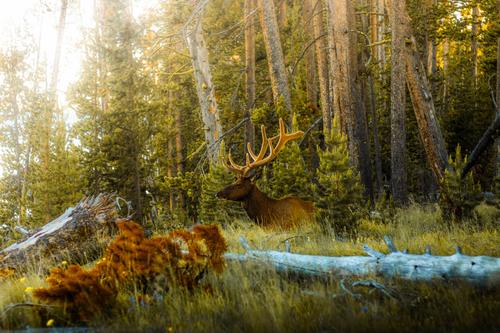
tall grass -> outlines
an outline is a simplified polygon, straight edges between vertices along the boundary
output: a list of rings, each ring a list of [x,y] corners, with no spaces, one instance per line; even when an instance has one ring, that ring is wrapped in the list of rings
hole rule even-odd
[[[357,278],[342,281],[332,278],[328,281],[302,280],[280,275],[271,269],[255,263],[230,263],[221,275],[208,274],[205,278],[206,287],[191,291],[173,288],[159,298],[144,303],[133,301],[135,294],[134,290],[123,290],[117,301],[120,305],[112,316],[97,315],[89,325],[105,331],[130,332],[134,331],[201,332],[371,332],[470,332],[474,331],[493,332],[500,330],[500,289],[494,288],[485,290],[459,283],[416,283],[396,279],[384,280],[378,277],[363,277],[377,280],[391,290],[391,298],[377,289],[350,286]],[[364,242],[377,250],[387,252],[382,235],[390,235],[398,247],[414,253],[422,253],[426,245],[430,245],[434,254],[446,255],[454,253],[454,245],[460,245],[465,254],[500,256],[500,237],[496,220],[492,219],[487,226],[479,227],[471,222],[460,225],[448,225],[442,221],[440,212],[434,207],[412,206],[400,211],[389,221],[362,220],[356,239],[348,240],[324,233],[317,228],[299,229],[292,231],[271,231],[262,229],[246,221],[238,221],[224,231],[231,252],[243,252],[238,236],[245,236],[253,247],[261,249],[284,249],[284,240],[291,241],[293,252],[326,255],[364,255],[361,246]],[[0,282],[0,313],[7,311],[0,318],[0,328],[8,329],[45,326],[51,318],[59,326],[81,323],[66,323],[63,309],[28,306],[8,309],[9,304],[32,302],[29,287],[44,286],[44,277],[35,267],[23,277]]]

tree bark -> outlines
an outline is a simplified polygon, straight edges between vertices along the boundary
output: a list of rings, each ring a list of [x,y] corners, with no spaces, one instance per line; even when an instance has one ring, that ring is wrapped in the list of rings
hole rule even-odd
[[[400,18],[404,26],[404,30],[407,34],[406,41],[405,59],[406,73],[406,80],[417,122],[420,137],[426,154],[427,160],[435,178],[439,183],[444,175],[444,169],[448,167],[448,155],[445,144],[437,118],[434,104],[427,77],[425,68],[420,58],[415,38],[413,35],[410,23],[410,19],[406,10]]]
[[[442,98],[443,110],[446,110],[447,105],[448,93],[448,89],[449,85],[448,81],[449,67],[449,50],[450,42],[448,37],[446,37],[443,43],[443,56],[442,54],[443,60],[443,96]]]
[[[334,92],[334,99],[339,111],[335,111],[338,117],[341,131],[346,134],[349,140],[349,151],[352,164],[360,170],[361,178],[366,190],[366,194],[373,198],[373,189],[371,171],[371,164],[368,140],[368,132],[366,118],[366,112],[361,98],[357,56],[357,36],[354,9],[350,0],[329,0],[329,21],[330,26],[329,33],[334,35],[330,37],[330,44],[333,54],[330,60],[332,65]]]
[[[35,264],[48,260],[59,263],[64,260],[71,262],[87,263],[95,259],[109,243],[117,217],[117,211],[115,207],[115,196],[101,194],[97,196],[83,199],[75,208],[68,208],[65,213],[41,228],[29,234],[23,239],[0,251],[0,268],[12,268],[18,273],[23,273]]]
[[[305,60],[306,88],[308,100],[313,106],[317,106],[318,96],[318,86],[319,86],[317,74],[315,66],[316,62],[315,54],[315,50],[312,48],[308,48],[304,56]],[[307,43],[314,40],[314,35],[313,26],[312,22],[313,18],[314,0],[304,0],[303,4],[302,21],[306,38],[305,39]]]
[[[246,118],[250,118],[251,114],[254,107],[255,107],[256,91],[255,58],[255,13],[257,9],[256,0],[245,0],[244,9],[245,35],[245,50],[246,72],[246,93],[247,101],[244,116]],[[245,123],[245,142],[250,144],[254,149],[255,141],[255,127],[250,119]],[[244,145],[245,153],[247,149],[247,145]]]
[[[285,27],[287,24],[287,9],[288,11],[287,1],[285,0],[278,0],[279,2],[278,8],[279,6],[278,15],[278,23],[280,27]]]
[[[412,35],[410,43],[407,43],[406,62],[406,73],[408,88],[410,93],[420,135],[426,154],[429,165],[435,177],[438,182],[442,179],[444,170],[448,165],[448,155],[445,144],[437,118],[433,100],[429,85],[422,62],[420,61],[419,54],[416,47],[416,41]]]
[[[202,32],[201,17],[203,7],[199,12],[194,14],[191,30],[186,26],[185,36],[193,65],[198,97],[204,126],[205,138],[207,145],[207,152],[209,161],[213,164],[217,163],[220,146],[219,138],[222,133],[222,127],[220,121],[219,111],[216,100],[215,93],[215,88],[213,83],[209,66],[208,51],[206,47]]]
[[[62,41],[65,29],[66,15],[67,10],[68,0],[61,0],[61,8],[58,29],[55,54],[52,74],[50,86],[50,90],[52,94],[56,94],[58,78],[60,64],[60,60],[62,45]]]
[[[260,15],[260,21],[263,34],[268,63],[274,101],[275,105],[281,105],[280,101],[282,98],[282,102],[291,120],[292,114],[291,96],[285,66],[283,53],[280,38],[274,3],[274,0],[258,0]]]
[[[407,181],[406,158],[406,138],[405,117],[406,96],[405,73],[405,40],[407,33],[405,24],[402,19],[406,11],[405,1],[397,0],[391,0],[391,10],[390,19],[392,32],[391,53],[391,185],[393,198],[397,204],[405,204],[407,201]]]
[[[387,278],[396,278],[414,281],[463,281],[480,286],[493,287],[500,283],[500,258],[483,256],[471,256],[463,255],[458,247],[456,253],[450,256],[435,256],[430,254],[430,248],[428,247],[425,254],[419,255],[409,254],[397,251],[390,239],[386,235],[385,239],[389,248],[390,254],[384,254],[376,251],[364,244],[363,248],[369,256],[356,256],[334,257],[294,254],[289,252],[289,247],[287,252],[252,250],[244,237],[239,238],[246,251],[245,255],[228,253],[224,255],[226,260],[240,262],[254,261],[266,263],[281,273],[288,273],[306,277],[345,277],[375,275]]]
[[[326,136],[330,135],[332,127],[332,121],[330,103],[330,94],[329,79],[328,75],[329,71],[328,67],[327,50],[327,43],[326,39],[321,37],[324,33],[323,6],[321,0],[316,0],[316,6],[313,6],[313,30],[315,42],[315,49],[317,64],[317,71],[319,79],[320,95],[320,103],[323,120],[323,131]]]
[[[472,7],[472,15],[471,48],[472,69],[471,70],[472,77],[475,85],[477,85],[478,65],[478,37],[479,25],[478,23],[479,9],[477,4]]]
[[[174,145],[173,138],[169,137],[167,140],[167,175],[169,178],[173,177],[176,172],[175,173],[174,162]],[[175,196],[173,191],[169,189],[169,199],[168,197],[169,207],[170,211],[172,212],[175,207]]]
[[[176,171],[178,176],[182,176],[184,172],[184,162],[183,151],[182,130],[183,126],[182,125],[182,116],[181,109],[177,107],[175,112],[176,112],[175,120],[176,126],[175,138],[176,154]],[[180,203],[180,207],[185,208],[186,205],[184,192],[180,191],[178,196]]]

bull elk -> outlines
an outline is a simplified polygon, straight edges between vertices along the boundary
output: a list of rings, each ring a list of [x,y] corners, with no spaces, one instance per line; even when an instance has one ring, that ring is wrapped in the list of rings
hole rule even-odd
[[[270,198],[265,193],[261,192],[255,184],[255,169],[273,161],[288,141],[294,140],[302,137],[304,133],[300,131],[286,134],[284,122],[281,118],[279,121],[279,135],[268,139],[267,136],[265,126],[261,126],[262,142],[262,146],[258,155],[253,152],[250,143],[247,143],[246,163],[244,166],[238,165],[234,162],[230,153],[227,160],[223,155],[223,163],[227,169],[236,174],[237,178],[234,183],[226,187],[217,193],[217,197],[229,200],[242,202],[242,205],[249,217],[258,224],[264,227],[276,227],[285,229],[305,223],[311,223],[314,219],[314,207],[312,203],[293,196],[277,199]],[[274,147],[272,143],[278,140]],[[269,148],[269,153],[266,157],[266,153]]]

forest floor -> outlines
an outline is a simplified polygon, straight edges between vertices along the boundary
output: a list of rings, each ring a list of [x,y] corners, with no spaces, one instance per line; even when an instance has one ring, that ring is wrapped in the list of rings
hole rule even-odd
[[[416,283],[395,279],[388,280],[377,277],[362,277],[376,280],[390,289],[393,296],[388,296],[377,289],[352,288],[351,283],[362,278],[354,278],[340,281],[333,278],[327,281],[290,279],[281,276],[271,269],[254,264],[242,265],[230,262],[222,274],[207,274],[205,279],[210,288],[202,288],[189,292],[182,289],[171,289],[162,300],[143,304],[129,301],[131,295],[124,292],[120,299],[125,305],[111,317],[97,316],[89,325],[93,330],[107,332],[177,332],[365,332],[500,332],[500,290],[498,286],[484,289],[457,282]],[[500,257],[500,231],[498,210],[487,206],[480,207],[478,212],[483,222],[481,227],[468,222],[450,226],[442,222],[440,211],[433,206],[412,206],[400,211],[388,222],[362,220],[356,240],[340,240],[317,229],[302,229],[291,232],[268,231],[246,222],[234,223],[223,231],[231,252],[243,252],[238,237],[245,236],[253,248],[261,249],[284,250],[285,240],[289,240],[293,253],[341,256],[346,255],[364,255],[361,245],[366,244],[378,251],[387,252],[382,236],[389,235],[400,249],[408,249],[410,253],[423,253],[426,245],[431,245],[433,255],[452,255],[459,244],[466,255],[486,255]],[[47,309],[27,306],[9,308],[10,304],[33,303],[30,292],[34,288],[45,285],[45,276],[35,270],[23,277],[0,282],[0,329],[22,329],[47,326]],[[68,327],[63,314],[54,315],[51,325]]]

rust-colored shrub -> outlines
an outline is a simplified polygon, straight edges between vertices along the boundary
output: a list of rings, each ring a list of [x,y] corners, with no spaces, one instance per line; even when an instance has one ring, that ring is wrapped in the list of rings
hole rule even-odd
[[[143,292],[152,292],[158,289],[165,291],[174,285],[191,289],[196,286],[205,272],[210,269],[220,272],[223,268],[223,254],[227,248],[226,241],[222,236],[218,227],[213,225],[198,225],[189,230],[177,230],[166,235],[147,239],[141,226],[128,220],[124,220],[117,223],[120,232],[117,238],[109,245],[103,258],[98,262],[94,268],[87,270],[77,265],[72,265],[65,269],[59,268],[53,269],[47,279],[49,286],[45,288],[38,288],[33,292],[34,297],[45,303],[63,306],[66,311],[76,319],[88,320],[96,313],[102,313],[111,310],[116,303],[116,298],[120,289],[132,286],[139,289]]]

